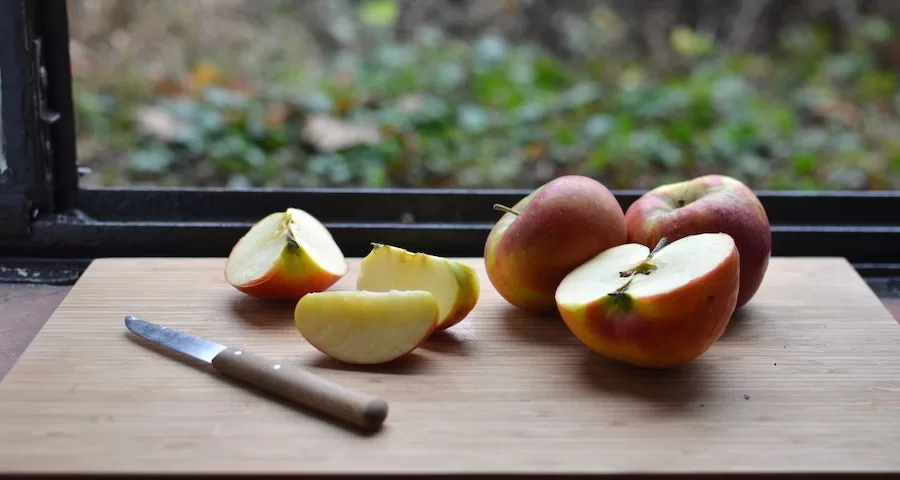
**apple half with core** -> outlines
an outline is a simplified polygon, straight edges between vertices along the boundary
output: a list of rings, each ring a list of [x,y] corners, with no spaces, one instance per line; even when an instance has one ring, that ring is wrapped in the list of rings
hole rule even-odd
[[[225,276],[228,283],[248,295],[269,300],[298,300],[308,293],[325,291],[347,273],[348,265],[341,250],[325,226],[307,212],[293,207],[284,211],[270,214],[255,224],[235,245],[230,253],[225,266]]]
[[[360,270],[356,289],[370,291],[411,290],[425,290],[433,294],[439,304],[439,316],[436,330],[443,330],[460,322],[473,310],[479,298],[480,288],[478,277],[473,268],[460,262],[423,253],[414,253],[398,247],[376,243],[372,243],[372,249],[360,264]]]
[[[436,326],[439,316],[438,302],[430,292],[418,290],[380,292],[336,290],[309,294],[299,300],[294,311],[295,325],[302,336],[315,348],[326,355],[342,362],[353,364],[379,364],[395,360],[414,350],[428,338]]]
[[[761,286],[768,266],[772,248],[771,227],[763,206],[751,189],[736,179],[721,175],[707,175],[689,180],[660,186],[644,194],[629,207],[625,215],[628,231],[628,242],[639,243],[651,248],[664,236],[672,242],[688,235],[703,233],[726,233],[734,239],[741,256],[740,290],[737,303],[737,309],[748,303]]]
[[[732,238],[726,233],[688,235],[669,244],[663,238],[653,251],[640,244],[626,244],[606,250],[573,271],[562,281],[556,293],[556,301],[564,322],[577,338],[592,350],[606,357],[639,366],[661,368],[674,367],[690,362],[704,353],[719,339],[729,323],[735,309],[739,288],[740,263],[739,252]]]
[[[608,248],[623,244],[627,241],[624,213],[618,201],[603,184],[591,178],[578,175],[566,175],[550,181],[523,198],[511,208],[497,204],[494,208],[505,212],[487,236],[484,252],[484,259],[487,276],[498,293],[511,304],[523,310],[538,311],[553,311],[555,307],[554,294],[561,280],[576,267]]]

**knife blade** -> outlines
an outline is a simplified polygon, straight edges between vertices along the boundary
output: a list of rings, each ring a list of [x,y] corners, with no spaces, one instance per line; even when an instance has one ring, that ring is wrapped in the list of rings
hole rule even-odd
[[[151,342],[212,365],[215,370],[234,379],[248,383],[268,392],[282,397],[304,406],[365,429],[376,429],[385,421],[388,411],[388,404],[383,399],[353,391],[303,369],[272,361],[242,349],[219,344],[205,339],[128,315],[125,319],[126,328],[134,334]]]

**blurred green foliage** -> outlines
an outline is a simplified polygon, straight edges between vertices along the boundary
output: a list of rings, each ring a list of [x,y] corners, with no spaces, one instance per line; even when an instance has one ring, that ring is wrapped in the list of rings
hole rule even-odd
[[[91,159],[104,184],[147,182],[159,185],[301,186],[530,187],[567,172],[594,176],[613,188],[644,188],[714,171],[734,176],[759,189],[900,189],[900,97],[897,74],[879,63],[874,47],[893,38],[889,23],[866,18],[850,48],[835,52],[827,30],[811,26],[792,29],[774,50],[763,53],[729,52],[712,39],[681,27],[671,34],[671,46],[678,58],[667,72],[654,72],[634,58],[590,54],[575,61],[558,59],[531,45],[513,44],[492,35],[468,41],[446,39],[439,31],[423,30],[412,42],[395,43],[387,32],[396,12],[391,1],[372,2],[360,12],[374,31],[385,30],[370,52],[342,54],[323,70],[310,70],[301,65],[282,65],[275,80],[264,85],[247,82],[239,73],[219,71],[215,65],[199,64],[190,78],[103,87],[76,81],[75,97],[80,132],[113,160]]]

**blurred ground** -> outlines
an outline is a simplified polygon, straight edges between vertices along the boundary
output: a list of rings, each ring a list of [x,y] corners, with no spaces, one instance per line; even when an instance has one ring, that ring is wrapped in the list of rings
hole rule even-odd
[[[900,98],[897,75],[900,45],[895,39],[900,2],[872,0],[595,0],[304,0],[200,0],[163,2],[122,0],[69,0],[80,162],[94,170],[84,181],[87,185],[372,186],[530,187],[567,172],[591,175],[616,188],[643,188],[708,172],[731,174],[758,188],[799,189],[900,189]]]

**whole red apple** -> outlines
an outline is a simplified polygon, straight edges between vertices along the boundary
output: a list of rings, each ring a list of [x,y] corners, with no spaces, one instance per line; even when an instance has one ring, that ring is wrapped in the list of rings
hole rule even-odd
[[[659,186],[644,194],[628,208],[625,215],[629,242],[639,243],[652,248],[663,236],[672,241],[690,235],[702,233],[726,233],[734,239],[740,258],[740,287],[737,303],[737,309],[748,303],[758,290],[766,273],[772,248],[770,223],[762,204],[750,188],[738,180],[724,175],[707,175],[688,180]]]
[[[578,175],[567,175],[551,180],[522,199],[511,208],[494,206],[505,213],[497,222],[486,240],[484,258],[487,276],[497,292],[510,303],[521,309],[535,311],[551,311],[557,309],[554,295],[558,285],[569,272],[606,249],[625,243],[627,236],[623,209],[611,192],[601,183],[591,178]]]

